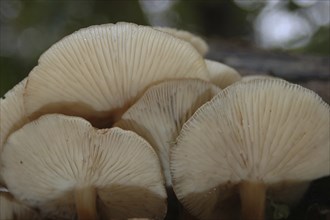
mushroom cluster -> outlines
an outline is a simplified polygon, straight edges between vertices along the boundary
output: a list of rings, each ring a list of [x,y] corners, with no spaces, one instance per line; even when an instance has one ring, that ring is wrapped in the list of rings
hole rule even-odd
[[[204,59],[208,46],[202,39],[188,32],[167,28],[142,26],[122,22],[89,27],[78,31],[57,42],[40,57],[38,64],[25,79],[8,92],[0,101],[0,219],[74,219],[85,220],[108,219],[176,219],[185,212],[197,219],[264,219],[268,199],[290,205],[298,201],[307,188],[310,181],[330,174],[329,138],[330,108],[320,97],[311,91],[280,79],[260,79],[256,78],[244,80],[236,70],[215,61]]]

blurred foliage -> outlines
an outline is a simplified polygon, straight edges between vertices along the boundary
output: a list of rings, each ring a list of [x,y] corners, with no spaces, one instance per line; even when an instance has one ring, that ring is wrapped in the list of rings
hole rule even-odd
[[[305,53],[321,55],[329,55],[330,51],[330,42],[329,38],[330,34],[330,27],[328,26],[326,27],[321,27],[313,36],[311,40],[306,46],[299,48],[296,50],[294,51],[301,53]]]
[[[223,37],[231,37],[244,36],[252,33],[252,28],[247,18],[250,12],[243,10],[236,5],[233,1],[224,0],[212,1],[196,1],[182,0],[177,3],[174,7],[174,11],[178,13],[182,19],[177,21],[179,22],[177,24],[179,28],[190,30],[202,34],[206,36],[210,36],[215,35]]]
[[[109,23],[115,23],[119,21],[125,21],[148,25],[153,23],[150,15],[142,6],[142,0],[107,1],[75,0],[68,1],[64,0],[0,0],[0,17],[1,39],[0,56],[0,92],[1,96],[26,76],[37,63],[38,58],[45,50],[65,36],[81,28],[96,24]],[[170,26],[188,30],[209,37],[239,39],[254,43],[254,20],[265,6],[268,1],[210,0],[199,1],[183,0],[169,0],[171,7],[163,18],[168,19]],[[307,45],[293,51],[299,53],[311,53],[325,55],[329,55],[329,26],[318,30]],[[283,0],[286,4],[287,10],[294,11],[305,10],[293,0]],[[167,1],[154,2],[154,5],[163,4]],[[144,0],[146,4],[152,3],[152,0]],[[161,13],[155,12],[153,16]]]

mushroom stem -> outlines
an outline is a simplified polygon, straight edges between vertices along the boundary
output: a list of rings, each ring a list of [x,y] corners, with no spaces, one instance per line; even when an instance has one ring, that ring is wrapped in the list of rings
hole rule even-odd
[[[75,193],[75,197],[76,209],[78,217],[78,220],[97,220],[96,199],[96,192],[95,188],[91,187],[85,187],[87,188],[76,189]]]
[[[266,192],[266,187],[264,183],[258,182],[251,182],[245,181],[240,184],[239,188],[240,192],[241,204],[242,209],[241,211],[243,220],[262,220],[264,219]]]

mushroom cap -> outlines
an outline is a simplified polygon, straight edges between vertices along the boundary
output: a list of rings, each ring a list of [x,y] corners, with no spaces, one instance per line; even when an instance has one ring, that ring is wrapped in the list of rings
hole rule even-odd
[[[164,186],[164,181],[157,155],[149,144],[135,133],[117,128],[99,130],[92,127],[90,123],[81,118],[54,114],[43,116],[36,120],[27,124],[9,137],[2,154],[3,170],[3,176],[10,192],[20,201],[32,207],[40,209],[43,216],[70,219],[75,216],[76,194],[80,190],[91,188],[95,189],[98,205],[102,214],[108,217],[122,219],[135,217],[154,218],[163,218],[166,213],[166,194]]]
[[[23,100],[23,96],[25,85],[26,87],[27,77],[6,93],[3,98],[0,99],[0,153],[5,142],[9,134],[21,127],[29,121],[25,115]]]
[[[150,143],[157,153],[161,162],[165,177],[167,186],[172,186],[169,166],[169,154],[170,148],[174,143],[183,125],[201,105],[212,99],[212,97],[222,90],[211,83],[195,79],[182,79],[180,80],[170,80],[150,87],[144,94],[122,117],[115,125],[124,129],[133,131],[138,134]]]
[[[34,118],[46,113],[61,113],[69,115],[81,116],[96,124],[101,120],[101,123],[112,114],[119,115],[140,96],[149,85],[172,78],[200,78],[206,80],[210,78],[204,61],[200,54],[188,43],[163,32],[145,26],[141,26],[129,23],[118,23],[87,27],[78,31],[66,37],[55,44],[40,57],[38,65],[31,71],[26,88],[25,99],[26,112]]]
[[[271,76],[269,75],[246,75],[247,76],[243,76],[241,79],[242,82],[246,82],[254,80],[267,79],[279,79],[281,78]]]
[[[178,38],[186,41],[190,43],[200,54],[204,56],[208,51],[209,48],[208,47],[207,43],[200,37],[187,31],[175,29],[176,28],[164,27],[153,27],[153,28],[164,32],[174,36]]]
[[[329,106],[315,93],[300,86],[289,83],[283,80],[273,80],[268,79],[237,83],[225,89],[200,108],[183,127],[176,144],[171,151],[171,171],[174,190],[178,198],[192,214],[202,219],[219,219],[220,213],[215,214],[216,210],[225,213],[228,204],[239,204],[239,198],[237,190],[238,184],[244,181],[261,182],[271,187],[284,181],[294,183],[303,183],[329,174],[330,160],[329,148],[330,140],[330,112]]]
[[[3,146],[7,139],[10,134],[21,127],[29,121],[25,114],[23,102],[23,94],[27,79],[26,78],[5,94],[3,98],[0,99],[0,156],[2,152]],[[3,180],[1,176],[1,162],[0,164],[0,186],[4,184]]]
[[[11,219],[20,220],[25,220],[27,219],[31,220],[35,220],[40,219],[37,213],[33,210],[15,200],[10,194],[11,193],[4,192],[0,192],[0,219],[3,220],[13,220]]]
[[[234,69],[226,65],[216,61],[210,60],[205,59],[205,62],[210,74],[211,82],[223,89],[232,84],[240,80],[241,78],[240,74]]]

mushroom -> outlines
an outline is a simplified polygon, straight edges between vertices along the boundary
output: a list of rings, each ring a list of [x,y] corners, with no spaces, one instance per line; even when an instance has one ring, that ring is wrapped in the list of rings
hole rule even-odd
[[[169,154],[170,148],[174,143],[183,125],[199,107],[209,100],[222,90],[211,83],[195,79],[182,79],[178,80],[172,80],[160,83],[149,88],[143,95],[128,111],[123,114],[122,119],[118,121],[115,125],[124,129],[133,131],[148,141],[157,153],[161,163],[166,182],[168,198],[168,214],[167,218],[171,219],[175,215],[179,213],[180,206],[173,192],[169,164]]]
[[[16,130],[29,121],[25,115],[23,101],[23,94],[27,79],[27,77],[4,95],[4,97],[0,99],[0,130],[1,128],[0,137],[0,153],[4,144],[9,134]]]
[[[247,82],[252,80],[265,79],[279,79],[281,78],[271,76],[269,75],[245,75],[247,76],[243,76],[241,79],[242,82]]]
[[[232,84],[235,82],[239,81],[241,78],[240,74],[234,69],[226,65],[216,61],[210,60],[205,59],[205,62],[210,74],[211,79],[210,81],[218,86],[223,89]]]
[[[264,211],[267,194],[274,200],[293,203],[299,199],[311,180],[330,174],[330,156],[329,152],[330,138],[330,107],[317,94],[300,86],[289,83],[283,80],[269,79],[237,83],[225,89],[196,111],[183,127],[176,144],[171,150],[170,165],[173,184],[173,188],[178,198],[191,213],[201,219],[238,219],[240,214],[244,219],[264,220]],[[241,213],[237,211],[241,206]]]
[[[27,79],[26,78],[18,84],[12,89],[5,94],[3,98],[0,99],[0,155],[1,155],[4,143],[6,142],[8,136],[13,132],[24,125],[28,120],[25,114],[23,103],[23,94]],[[1,176],[1,162],[0,164],[0,187],[4,184],[3,180]]]
[[[144,91],[149,85],[165,80],[175,78],[197,78],[208,80],[209,76],[204,60],[201,56],[189,43],[152,28],[128,23],[118,23],[90,27],[82,29],[63,39],[54,45],[40,57],[38,65],[30,72],[25,94],[25,106],[27,114],[33,119],[47,113],[60,113],[84,117],[98,127],[110,127],[122,114]]]
[[[170,80],[153,86],[148,89],[139,100],[124,113],[121,120],[120,120],[114,125],[123,129],[133,131],[148,141],[155,150],[160,159],[166,182],[166,187],[171,187],[172,185],[169,167],[169,154],[170,148],[174,143],[183,125],[192,115],[196,110],[206,102],[212,99],[221,89],[208,82],[195,79],[183,79],[179,80]]]
[[[35,220],[40,219],[38,215],[35,211],[24,205],[19,203],[14,199],[10,193],[6,192],[1,192],[0,190],[0,219],[3,220],[24,220],[28,219],[31,220]]]
[[[164,217],[166,212],[166,195],[163,178],[158,158],[151,146],[143,139],[131,131],[125,131],[119,128],[104,129],[100,130],[93,128],[90,123],[83,119],[76,117],[53,114],[43,116],[36,120],[27,124],[12,134],[5,145],[1,159],[3,163],[3,176],[10,192],[21,202],[31,207],[39,209],[43,217],[71,219],[77,214],[79,219],[97,219],[97,217],[109,219],[146,218],[160,219]]]
[[[187,31],[182,30],[178,30],[174,28],[166,27],[153,27],[156,29],[164,32],[174,36],[178,38],[186,41],[192,44],[192,45],[203,57],[208,51],[208,46],[206,42],[200,37],[193,34]]]
[[[0,99],[0,156],[1,156],[4,144],[10,134],[18,129],[28,122],[28,119],[25,114],[23,103],[23,94],[27,79],[26,78],[20,82],[13,88],[5,94],[3,98]],[[33,210],[21,204],[17,201],[13,197],[8,191],[5,185],[4,181],[2,177],[2,163],[0,163],[0,219],[37,219],[37,213]]]

